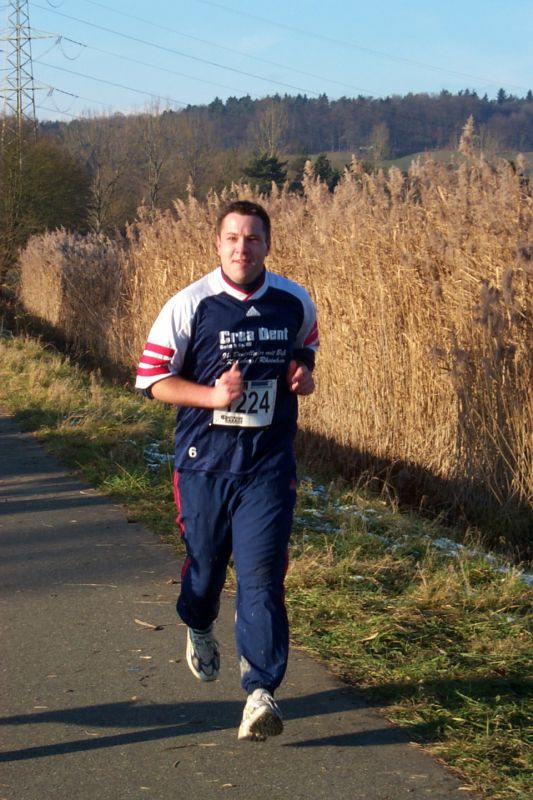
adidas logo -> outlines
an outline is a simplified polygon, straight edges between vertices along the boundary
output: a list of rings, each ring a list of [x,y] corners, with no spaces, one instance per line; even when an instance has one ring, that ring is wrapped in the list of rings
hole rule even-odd
[[[257,317],[261,316],[260,312],[254,307],[253,306],[246,312],[246,317]]]

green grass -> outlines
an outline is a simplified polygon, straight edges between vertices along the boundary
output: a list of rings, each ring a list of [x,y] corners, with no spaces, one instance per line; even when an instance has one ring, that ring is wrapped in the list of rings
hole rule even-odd
[[[457,543],[459,534],[413,515],[399,513],[380,500],[337,484],[333,475],[326,485],[306,476],[300,482],[287,585],[287,599],[294,641],[325,661],[333,671],[355,686],[417,742],[460,773],[466,788],[477,789],[493,800],[525,799],[531,796],[532,692],[531,590],[517,568]],[[129,515],[140,520],[179,549],[171,487],[171,465],[164,456],[172,450],[173,410],[144,400],[129,389],[109,385],[97,374],[85,371],[52,348],[32,339],[6,338],[0,341],[0,405],[65,461],[78,468],[88,480],[123,503]],[[158,450],[163,457],[159,466],[155,454]]]

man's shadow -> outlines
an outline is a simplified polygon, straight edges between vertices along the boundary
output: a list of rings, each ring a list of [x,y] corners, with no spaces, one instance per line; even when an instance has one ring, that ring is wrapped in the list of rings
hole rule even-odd
[[[0,719],[0,725],[5,726],[54,724],[101,731],[104,735],[6,751],[0,754],[0,762],[18,761],[168,739],[176,739],[239,727],[243,701],[234,701],[191,701],[169,704],[146,704],[130,701],[17,715]],[[304,738],[286,743],[287,747],[363,747],[404,744],[414,741],[428,743],[439,738],[438,721],[397,728],[378,715],[371,718],[361,713],[374,704],[382,708],[418,691],[417,687],[410,684],[393,684],[381,688],[381,696],[347,686],[281,700],[285,722],[321,717],[321,729],[318,737],[316,724],[309,728],[313,736],[305,739],[306,724],[298,727]],[[448,698],[447,708],[452,708],[455,701],[458,705],[462,702],[460,695],[465,693],[494,702],[501,693],[511,691],[522,697],[532,693],[533,682],[523,679],[432,681],[424,685],[426,693]],[[339,715],[345,717],[341,726],[344,731],[339,733]],[[120,729],[106,735],[105,730]]]

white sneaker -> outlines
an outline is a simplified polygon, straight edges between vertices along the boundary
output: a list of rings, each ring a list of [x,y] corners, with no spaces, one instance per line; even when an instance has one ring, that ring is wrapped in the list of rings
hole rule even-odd
[[[197,631],[189,627],[187,631],[187,638],[186,655],[188,666],[197,679],[207,682],[216,680],[219,674],[220,664],[219,645],[213,634],[213,626],[211,626],[205,631]]]
[[[244,710],[241,724],[238,733],[238,740],[265,741],[267,737],[281,734],[283,729],[283,723],[280,711],[270,692],[261,688],[256,688],[248,697]]]

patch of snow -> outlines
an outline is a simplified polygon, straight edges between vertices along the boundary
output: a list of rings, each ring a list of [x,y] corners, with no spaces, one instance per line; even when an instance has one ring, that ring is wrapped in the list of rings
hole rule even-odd
[[[149,469],[158,469],[163,464],[172,463],[174,458],[174,453],[161,453],[158,442],[152,442],[144,448],[144,455],[146,463]]]
[[[443,551],[451,556],[456,556],[461,552],[465,550],[464,545],[451,540],[444,537],[436,539],[432,539],[428,537],[427,542],[432,546],[438,549]]]
[[[480,557],[490,564],[499,572],[508,575],[512,573],[529,586],[533,586],[533,573],[515,570],[511,565],[502,565],[500,560],[492,554],[467,548],[462,544],[445,537],[433,538],[426,536],[425,541],[428,545],[442,551],[452,558],[464,554],[473,557]],[[382,516],[374,509],[360,509],[355,505],[332,503],[335,511],[344,514],[348,513],[366,522],[374,522]],[[404,534],[401,538],[382,535],[369,531],[365,535],[374,537],[378,540],[387,544],[391,550],[396,550],[409,543],[409,536]],[[326,497],[328,493],[325,487],[315,483],[308,477],[304,479],[309,484],[301,489],[308,497]],[[299,524],[306,524],[313,529],[317,527],[309,519],[299,518]],[[304,512],[317,517],[321,517],[321,512],[316,509],[304,509]],[[321,531],[327,529],[327,525],[320,526]],[[340,532],[340,529],[332,528],[336,532]],[[352,580],[359,580],[356,575]]]

